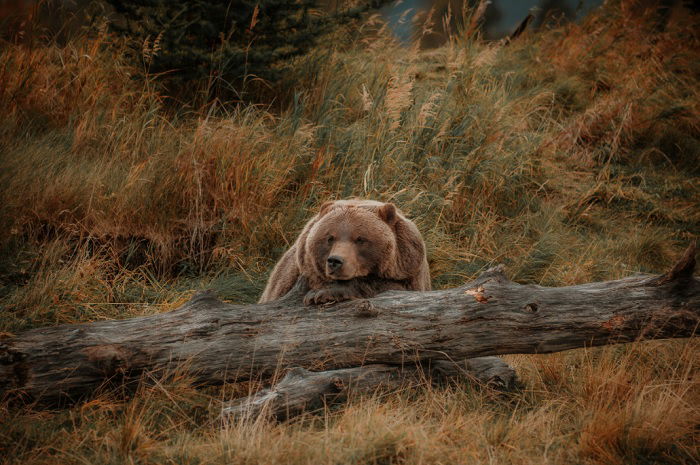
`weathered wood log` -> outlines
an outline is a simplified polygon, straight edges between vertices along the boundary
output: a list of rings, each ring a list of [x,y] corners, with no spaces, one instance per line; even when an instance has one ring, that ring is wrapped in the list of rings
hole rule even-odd
[[[351,368],[317,372],[313,372],[300,367],[293,368],[277,383],[271,388],[262,390],[251,396],[224,403],[221,414],[224,421],[237,421],[255,419],[261,416],[283,420],[305,411],[315,410],[325,405],[344,401],[350,392],[355,394],[373,393],[381,389],[394,389],[404,385],[421,383],[438,378],[460,378],[475,381],[480,384],[500,389],[509,389],[516,383],[515,370],[498,357],[479,357],[458,363],[442,360],[434,360],[426,366],[412,364],[403,366],[374,364]]]
[[[130,319],[34,329],[0,340],[0,393],[47,401],[72,400],[89,394],[108,380],[122,384],[138,378],[144,372],[184,372],[203,384],[270,375],[282,368],[296,366],[318,371],[378,364],[400,365],[435,360],[463,360],[482,356],[516,353],[547,353],[582,347],[649,339],[693,336],[700,320],[700,281],[692,275],[695,264],[695,249],[692,245],[670,273],[660,276],[634,276],[618,280],[555,288],[511,283],[498,268],[489,270],[473,281],[458,288],[427,292],[388,292],[371,299],[351,301],[327,307],[307,307],[300,304],[300,285],[282,300],[260,305],[233,305],[220,302],[209,293],[199,293],[181,307],[168,313]]]

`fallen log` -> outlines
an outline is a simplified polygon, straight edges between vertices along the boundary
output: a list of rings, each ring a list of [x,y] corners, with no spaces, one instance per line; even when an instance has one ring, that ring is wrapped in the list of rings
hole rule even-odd
[[[491,355],[519,353],[547,353],[583,347],[650,339],[693,336],[700,321],[700,280],[692,276],[695,265],[695,249],[692,245],[669,273],[659,276],[634,276],[617,280],[556,288],[518,284],[508,280],[498,266],[459,288],[426,292],[387,292],[374,298],[345,302],[327,307],[302,306],[303,282],[280,300],[266,304],[234,305],[218,301],[210,292],[199,293],[180,308],[167,313],[129,319],[34,329],[0,339],[0,393],[51,402],[74,400],[90,394],[105,382],[127,383],[138,379],[143,373],[180,372],[207,384],[269,376],[283,368],[296,366],[315,371],[343,369],[373,364],[401,366],[438,360],[463,360]]]
[[[280,420],[284,420],[306,411],[319,409],[325,405],[344,401],[350,393],[357,394],[371,394],[380,389],[395,389],[408,384],[418,384],[437,379],[466,379],[483,385],[501,390],[507,390],[513,387],[516,382],[515,370],[499,357],[479,357],[457,363],[443,360],[433,360],[426,366],[419,364],[407,364],[403,366],[374,364],[351,368],[314,372],[298,367],[290,369],[284,377],[271,388],[259,391],[251,396],[224,403],[221,413],[223,422],[251,420],[261,416]]]

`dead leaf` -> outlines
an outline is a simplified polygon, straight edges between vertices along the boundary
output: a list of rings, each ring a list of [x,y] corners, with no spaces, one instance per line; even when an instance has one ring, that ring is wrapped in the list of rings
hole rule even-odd
[[[484,294],[484,290],[483,286],[479,286],[476,288],[465,291],[465,294],[469,295],[473,295],[476,301],[481,303],[485,303],[493,296],[485,296]]]
[[[473,295],[475,296],[484,292],[484,290],[483,286],[479,286],[479,287],[465,291],[465,294],[469,295]]]

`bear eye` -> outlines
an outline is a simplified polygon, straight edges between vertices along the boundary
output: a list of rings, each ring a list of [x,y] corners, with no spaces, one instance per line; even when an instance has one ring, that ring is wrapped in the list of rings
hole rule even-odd
[[[334,239],[335,238],[331,235],[332,236],[328,236],[327,241],[329,244],[332,243],[333,243]]]
[[[355,240],[356,243],[359,244],[364,244],[366,241],[367,240],[362,237],[357,237]]]

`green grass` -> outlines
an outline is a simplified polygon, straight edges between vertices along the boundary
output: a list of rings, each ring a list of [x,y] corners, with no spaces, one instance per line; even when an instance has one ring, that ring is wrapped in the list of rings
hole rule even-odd
[[[402,48],[381,32],[358,37],[336,49],[322,48],[295,63],[295,80],[273,108],[262,105],[227,106],[214,103],[198,110],[182,110],[159,91],[157,79],[141,83],[112,36],[79,36],[62,46],[1,44],[0,60],[0,335],[46,325],[128,317],[172,310],[201,288],[214,288],[228,302],[255,302],[275,261],[323,200],[356,196],[394,202],[416,222],[426,239],[434,288],[461,284],[495,263],[505,263],[513,280],[556,286],[623,277],[637,272],[663,272],[700,233],[700,43],[695,15],[676,15],[662,32],[647,13],[622,0],[581,22],[526,35],[506,47],[457,34],[447,46],[429,52]],[[129,400],[110,392],[68,410],[48,411],[0,403],[0,456],[9,463],[613,463],[695,463],[700,460],[698,343],[689,341],[643,343],[541,356],[509,356],[524,384],[508,396],[456,383],[445,387],[420,386],[395,393],[354,399],[346,406],[277,425],[264,422],[222,429],[215,420],[221,400],[247,393],[247,385],[194,390],[185,378],[145,385]]]

